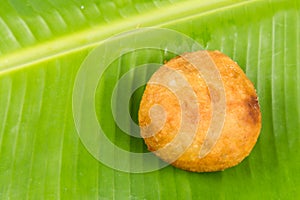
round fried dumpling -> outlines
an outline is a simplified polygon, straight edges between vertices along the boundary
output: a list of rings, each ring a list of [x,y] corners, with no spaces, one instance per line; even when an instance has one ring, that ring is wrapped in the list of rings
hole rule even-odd
[[[163,160],[179,168],[190,171],[201,172],[207,172],[223,170],[236,165],[249,155],[255,144],[259,135],[261,127],[261,115],[256,92],[254,86],[241,69],[238,64],[222,53],[218,51],[196,51],[198,52],[186,53],[171,60],[165,64],[155,72],[149,81],[144,92],[140,105],[139,114],[139,124],[141,128],[141,134],[149,150],[153,152]]]

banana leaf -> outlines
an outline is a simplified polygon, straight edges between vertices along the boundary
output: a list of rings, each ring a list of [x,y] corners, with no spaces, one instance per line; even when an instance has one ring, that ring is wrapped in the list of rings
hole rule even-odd
[[[175,0],[162,1],[124,0],[113,1],[99,0],[64,0],[40,1],[2,0],[0,4],[0,199],[296,199],[300,197],[300,41],[300,0],[238,1],[224,0],[220,1],[196,0],[185,1]],[[238,63],[256,87],[262,112],[262,129],[258,141],[250,155],[239,165],[221,172],[207,173],[192,173],[169,166],[146,173],[132,173],[116,170],[99,161],[90,153],[79,136],[74,119],[73,95],[76,78],[82,64],[94,49],[113,35],[145,27],[166,28],[186,35],[199,43],[205,49],[222,51]],[[147,63],[163,63],[175,56],[169,51],[148,49],[143,51],[133,51],[123,55],[110,64],[97,85],[95,97],[95,110],[97,118],[109,140],[115,145],[127,151],[142,153],[148,152],[142,139],[128,135],[115,122],[111,106],[111,99],[118,80],[137,66]],[[132,119],[137,123],[137,114],[144,87],[139,87],[133,94],[128,103]],[[132,73],[124,87],[131,88],[136,80],[146,80],[154,71],[149,69],[143,75]],[[130,36],[125,34],[112,49],[124,48]],[[114,152],[112,159],[115,163],[127,159]],[[124,122],[130,128],[130,123]]]

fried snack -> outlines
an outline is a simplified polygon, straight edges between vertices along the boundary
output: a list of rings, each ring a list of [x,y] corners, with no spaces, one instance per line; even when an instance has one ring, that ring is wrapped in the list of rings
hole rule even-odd
[[[218,70],[223,84],[225,100],[226,112],[224,116],[224,122],[219,136],[212,147],[206,155],[201,157],[199,153],[205,141],[211,138],[207,133],[212,121],[213,110],[212,97],[221,98],[219,91],[215,91],[207,86],[206,82],[197,68],[181,56],[172,59],[155,72],[146,87],[140,104],[139,115],[139,124],[141,128],[141,134],[149,150],[153,152],[163,160],[171,164],[176,167],[186,170],[196,172],[206,172],[219,171],[239,164],[244,158],[248,156],[255,144],[259,135],[261,127],[261,115],[256,92],[254,86],[241,69],[238,64],[222,53],[218,51],[206,51]],[[188,89],[182,82],[178,77],[172,78],[170,74],[170,70],[183,76],[194,93],[197,102],[187,93]],[[181,126],[186,125],[187,130],[191,129],[189,125],[194,123],[196,129],[189,131],[182,137],[177,137],[181,130]],[[196,56],[203,51],[183,54],[191,57]],[[154,84],[156,80],[161,80],[171,87],[162,84]],[[189,137],[193,137],[189,145],[185,147]],[[181,103],[179,98],[185,97],[187,99]],[[199,63],[200,67],[205,67],[205,64]],[[182,117],[187,117],[187,121],[182,120]],[[199,114],[199,118],[195,115],[195,111]],[[159,107],[161,109],[152,109]],[[189,122],[185,125],[183,122]]]

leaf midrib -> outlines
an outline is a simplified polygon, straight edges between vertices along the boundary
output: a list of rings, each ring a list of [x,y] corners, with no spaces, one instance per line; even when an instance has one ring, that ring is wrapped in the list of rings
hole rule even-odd
[[[145,27],[162,27],[168,25],[174,24],[178,22],[192,19],[197,17],[211,14],[217,12],[252,3],[259,0],[245,1],[240,0],[236,2],[228,0],[221,2],[216,0],[212,2],[208,0],[203,1],[199,0],[191,1],[176,3],[169,6],[160,8],[141,15],[137,19],[136,15],[126,19],[122,19],[113,23],[104,26],[100,25],[88,30],[82,30],[75,33],[55,38],[52,40],[37,44],[27,48],[23,48],[0,57],[0,75],[5,74],[25,68],[29,66],[71,53],[77,52],[86,49],[95,47],[101,43],[105,39],[117,33],[136,28]],[[224,4],[221,7],[220,4]]]

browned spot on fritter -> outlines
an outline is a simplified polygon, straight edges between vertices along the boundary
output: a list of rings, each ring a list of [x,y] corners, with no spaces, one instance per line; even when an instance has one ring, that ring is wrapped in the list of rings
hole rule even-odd
[[[257,124],[259,121],[260,112],[258,100],[256,96],[250,96],[250,98],[245,101],[246,104],[248,108],[248,118],[252,120],[251,121],[255,124]]]

